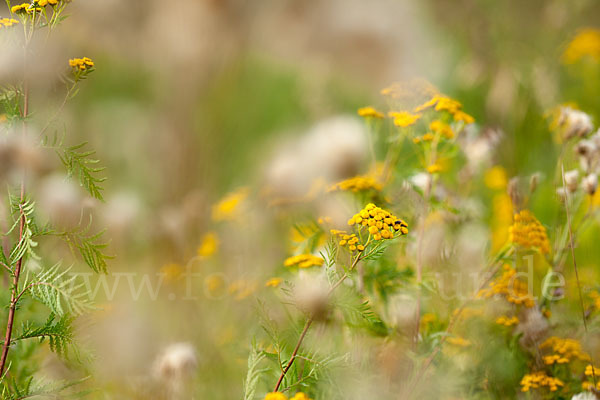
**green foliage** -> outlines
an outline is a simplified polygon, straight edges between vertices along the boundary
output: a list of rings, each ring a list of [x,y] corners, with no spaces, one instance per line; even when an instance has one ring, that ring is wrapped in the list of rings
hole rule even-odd
[[[77,275],[69,276],[70,268],[61,271],[60,265],[62,264],[58,263],[48,269],[38,274],[33,274],[32,279],[25,279],[23,286],[25,291],[29,292],[32,297],[48,307],[52,313],[62,317],[69,313],[79,315],[92,308],[88,295],[82,288],[85,287],[85,282],[78,284],[76,282]]]
[[[93,197],[103,201],[102,191],[103,191],[102,183],[106,180],[106,177],[98,177],[99,173],[105,170],[105,167],[96,167],[100,160],[91,158],[96,152],[91,150],[85,151],[80,151],[87,145],[87,141],[80,144],[69,147],[58,153],[61,160],[67,171],[68,177],[76,176],[81,184],[89,193]]]
[[[259,351],[256,345],[256,343],[252,343],[252,347],[250,353],[248,357],[248,369],[246,379],[244,383],[244,400],[251,400],[255,399],[256,390],[262,374],[269,369],[262,368],[264,369],[259,368],[260,364],[265,358],[264,352]]]
[[[27,322],[22,328],[22,331],[15,340],[21,340],[34,338],[38,338],[42,341],[47,339],[51,350],[59,355],[63,357],[68,357],[69,349],[74,346],[73,342],[72,317],[66,314],[61,316],[60,320],[56,320],[56,315],[51,313],[44,325],[35,327],[31,322]]]
[[[6,234],[9,235],[14,231],[18,229],[20,234],[20,239],[14,246],[9,255],[9,261],[10,265],[15,265],[16,263],[27,255],[34,259],[40,259],[33,250],[38,244],[33,240],[37,227],[34,222],[33,218],[34,210],[34,203],[30,201],[21,201],[11,196],[11,209],[15,220],[12,226]],[[21,230],[21,219],[23,222],[22,233]]]
[[[50,398],[54,399],[73,398],[81,398],[88,394],[84,392],[66,393],[66,390],[87,380],[87,378],[69,382],[65,381],[56,381],[48,382],[30,377],[24,385],[18,385],[15,381],[4,383],[1,395],[2,400],[19,400],[31,398]]]
[[[107,260],[114,258],[104,252],[108,244],[100,241],[105,231],[103,230],[94,234],[88,234],[92,224],[92,220],[90,216],[90,220],[88,225],[72,231],[67,231],[55,234],[67,243],[74,254],[79,253],[84,261],[91,269],[97,273],[107,273]]]

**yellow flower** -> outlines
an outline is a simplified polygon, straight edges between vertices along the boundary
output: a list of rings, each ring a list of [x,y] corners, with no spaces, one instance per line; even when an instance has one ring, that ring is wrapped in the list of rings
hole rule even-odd
[[[225,196],[223,199],[213,206],[212,212],[212,216],[213,220],[218,221],[233,220],[238,217],[239,210],[243,202],[248,196],[248,188],[243,187]]]
[[[378,111],[374,108],[370,106],[366,106],[368,107],[363,107],[358,110],[358,115],[362,117],[369,118],[375,118],[380,119],[384,118],[384,114]]]
[[[93,69],[95,64],[94,63],[91,59],[87,57],[82,57],[84,58],[74,58],[69,60],[69,64],[73,69],[75,71],[89,71]]]
[[[339,190],[344,191],[351,191],[355,193],[362,191],[372,190],[379,191],[383,189],[382,185],[376,181],[373,177],[369,176],[356,176],[339,182],[331,187],[328,191],[335,191]]]
[[[499,166],[494,166],[485,172],[484,177],[484,182],[487,187],[491,189],[498,190],[504,190],[507,186],[508,181],[506,171],[503,167]]]
[[[278,287],[283,281],[283,279],[278,277],[274,277],[270,279],[265,283],[265,287]]]
[[[218,249],[219,245],[219,240],[217,234],[214,232],[207,232],[203,237],[200,245],[197,250],[198,255],[202,257],[208,257],[216,253]]]
[[[563,63],[572,64],[586,56],[590,56],[595,62],[600,61],[600,30],[591,28],[580,30],[577,34],[570,43],[569,43],[562,56]]]
[[[584,361],[589,361],[590,358],[588,354],[583,351],[580,343],[576,340],[568,338],[561,338],[553,336],[544,341],[540,346],[540,350],[544,350],[550,348],[553,354],[547,355],[542,358],[546,364],[551,365],[555,363],[560,364],[564,364],[576,359]],[[590,370],[589,369],[591,375],[591,368]]]
[[[495,323],[509,327],[515,325],[519,323],[519,319],[515,316],[511,317],[504,316],[500,316],[500,317],[496,319]]]
[[[509,229],[510,239],[512,243],[528,248],[533,248],[539,250],[542,254],[546,254],[550,252],[550,244],[547,236],[546,229],[535,217],[529,210],[523,210],[515,215],[513,224]]]
[[[401,127],[407,127],[413,125],[421,118],[421,114],[413,114],[407,111],[393,111],[388,114],[394,121],[394,125]]]
[[[278,392],[270,392],[272,393],[268,393],[265,397],[264,400],[288,400],[288,398],[285,394]]]
[[[0,28],[5,27],[10,27],[19,23],[19,21],[15,19],[11,18],[0,18]]]
[[[454,133],[450,126],[440,120],[435,120],[430,123],[429,127],[432,132],[438,133],[444,137],[448,139],[450,139],[454,138]]]
[[[302,392],[299,392],[294,396],[289,400],[311,400],[307,395]]]
[[[475,119],[470,115],[460,110],[456,110],[453,115],[453,117],[454,121],[458,122],[462,122],[465,124],[469,124],[474,123]]]
[[[431,174],[433,174],[441,172],[443,170],[440,164],[435,163],[428,166],[427,167],[427,171]]]
[[[172,263],[164,265],[159,272],[164,275],[166,282],[170,282],[174,281],[178,278],[183,274],[183,266],[182,268],[179,264],[173,263]]]
[[[506,263],[503,268],[503,272],[501,276],[489,283],[489,287],[479,291],[477,297],[489,298],[493,296],[497,296],[504,297],[509,302],[516,305],[523,305],[528,308],[535,306],[535,301],[530,293],[527,284],[516,278],[516,270]]]
[[[532,388],[537,389],[545,386],[549,388],[550,391],[557,391],[559,386],[561,387],[565,385],[560,379],[549,376],[543,371],[539,371],[531,374],[526,374],[522,379],[520,383],[522,387],[521,390],[523,392],[528,392]]]
[[[431,133],[425,133],[427,134],[413,138],[413,143],[417,144],[419,143],[432,141],[434,139],[434,135]]]
[[[38,5],[43,7],[44,6],[49,5],[53,6],[58,4],[58,0],[39,0],[38,3]]]
[[[322,266],[324,262],[323,258],[309,254],[302,254],[294,256],[287,258],[284,262],[284,267],[290,267],[297,266],[300,268],[308,268],[314,266]]]

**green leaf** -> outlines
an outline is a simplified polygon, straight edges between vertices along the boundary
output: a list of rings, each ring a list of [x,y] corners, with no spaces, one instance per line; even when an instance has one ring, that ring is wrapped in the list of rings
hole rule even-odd
[[[76,176],[81,184],[89,193],[93,197],[103,201],[102,192],[103,188],[101,185],[106,179],[106,177],[98,177],[98,174],[104,171],[106,167],[97,167],[99,160],[90,157],[95,154],[95,151],[80,151],[87,145],[87,141],[80,144],[64,149],[62,153],[58,152],[59,157],[66,168],[69,177]]]

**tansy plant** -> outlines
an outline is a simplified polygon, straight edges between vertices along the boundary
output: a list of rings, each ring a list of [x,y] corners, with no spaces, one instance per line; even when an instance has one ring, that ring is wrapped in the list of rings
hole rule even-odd
[[[94,232],[91,219],[82,213],[80,226],[64,229],[41,220],[36,210],[36,199],[29,194],[35,191],[36,170],[26,163],[17,163],[7,166],[15,171],[16,181],[7,180],[8,192],[6,199],[9,211],[2,216],[2,249],[0,253],[0,262],[5,274],[3,323],[4,331],[0,361],[0,381],[2,399],[18,399],[41,396],[67,397],[74,382],[53,382],[38,374],[40,348],[45,345],[73,367],[80,365],[81,355],[74,343],[73,320],[92,308],[88,295],[61,260],[54,259],[51,254],[45,254],[46,245],[55,246],[57,238],[72,251],[73,259],[69,263],[86,263],[95,273],[106,273],[108,257],[105,252],[106,245],[101,238],[102,232]],[[61,74],[66,85],[64,99],[48,121],[39,125],[30,108],[30,62],[34,55],[31,44],[40,36],[46,39],[65,17],[64,12],[70,0],[34,0],[23,4],[6,3],[11,14],[0,19],[0,39],[8,45],[22,48],[22,79],[13,83],[4,82],[0,91],[0,136],[13,152],[25,148],[56,153],[65,170],[65,178],[73,178],[95,199],[102,200],[103,169],[93,157],[94,152],[87,149],[86,144],[66,145],[69,141],[67,135],[53,132],[54,122],[67,101],[77,93],[81,81],[94,71],[94,62],[88,57],[65,60],[62,69],[54,72]]]

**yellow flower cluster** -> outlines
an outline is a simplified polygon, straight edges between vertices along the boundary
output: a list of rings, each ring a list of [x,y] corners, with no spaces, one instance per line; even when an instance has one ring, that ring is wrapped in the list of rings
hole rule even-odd
[[[446,342],[455,346],[462,347],[467,347],[471,345],[470,341],[461,337],[447,337]]]
[[[280,392],[271,392],[273,393],[269,393],[265,396],[264,400],[288,400],[288,398],[286,395]],[[307,395],[302,392],[298,392],[291,398],[289,400],[311,400]]]
[[[441,165],[437,163],[433,163],[435,164],[431,164],[426,168],[429,173],[432,174],[438,173],[442,171],[443,169]]]
[[[590,364],[588,364],[585,369],[584,374],[587,376],[596,376],[596,377],[600,376],[600,368],[593,366]]]
[[[404,235],[408,233],[408,226],[405,222],[389,212],[378,207],[371,203],[369,203],[358,213],[348,220],[348,225],[352,226],[365,227],[374,240],[390,239],[394,238],[394,235],[399,232],[400,235]]]
[[[329,189],[331,191],[335,191],[337,190],[357,192],[370,190],[381,191],[383,186],[378,182],[371,176],[356,176],[342,181],[336,184]]]
[[[478,297],[489,298],[495,295],[499,295],[505,298],[507,301],[516,305],[523,305],[529,308],[533,307],[535,303],[532,295],[528,293],[528,288],[526,284],[515,277],[517,271],[507,264],[503,268],[504,272],[500,277],[490,283],[488,288],[483,289],[478,292]]]
[[[49,5],[54,6],[58,4],[59,0],[38,0],[38,5],[43,7],[44,6]]]
[[[19,23],[19,21],[15,19],[11,18],[0,18],[0,28],[5,27],[10,27]]]
[[[348,245],[348,250],[352,252],[357,251],[364,251],[365,249],[364,245],[359,244],[359,240],[356,234],[349,234],[345,231],[331,230],[331,233],[340,237],[340,243],[339,241],[340,246],[344,246]]]
[[[39,7],[38,3],[21,3],[23,4],[12,6],[11,8],[11,12],[15,14],[30,14],[36,12],[41,12],[43,8]]]
[[[407,111],[392,111],[387,114],[393,119],[393,121],[395,126],[400,127],[406,127],[414,125],[421,117],[423,115],[419,113],[411,113]]]
[[[544,356],[543,359],[546,365],[559,364],[564,364],[576,359],[587,361],[590,359],[589,355],[581,349],[581,345],[577,340],[566,338],[565,339],[552,336],[549,338],[540,345],[540,349],[544,349],[551,348],[553,354]]]
[[[92,69],[94,67],[94,63],[91,59],[87,57],[82,57],[84,58],[78,58],[70,59],[69,61],[69,65],[76,70],[85,71]]]
[[[559,386],[560,387],[564,386],[564,383],[560,379],[548,376],[545,372],[542,371],[531,374],[526,374],[522,379],[520,383],[522,387],[521,390],[522,392],[526,392],[533,388],[535,389],[543,387],[548,387],[550,391],[557,391]]]
[[[424,142],[428,142],[433,141],[434,137],[435,136],[431,133],[429,132],[425,134],[414,138],[413,139],[413,143],[418,144]]]
[[[454,132],[450,126],[440,120],[435,120],[430,123],[429,128],[431,131],[439,134],[444,137],[448,139],[452,139],[455,135]]]
[[[435,95],[428,101],[418,106],[414,110],[414,112],[419,113],[433,107],[437,111],[445,111],[449,113],[453,116],[454,121],[461,122],[469,124],[474,122],[474,118],[468,114],[462,111],[462,104],[456,100],[450,98],[442,95]]]
[[[279,286],[283,281],[283,279],[278,277],[272,277],[274,278],[270,278],[265,284],[265,287],[273,287],[275,288]]]
[[[498,324],[503,325],[508,327],[519,324],[519,318],[515,316],[511,317],[505,316],[501,316],[497,318],[495,322]]]
[[[362,117],[369,118],[375,118],[380,119],[384,118],[384,114],[378,111],[374,108],[370,106],[366,106],[368,107],[363,107],[358,110],[358,115]]]
[[[581,30],[569,44],[563,54],[563,62],[567,64],[572,64],[586,56],[590,56],[596,61],[600,61],[600,30],[589,28]]]
[[[197,250],[197,254],[202,257],[209,257],[216,253],[220,244],[218,236],[215,232],[207,232],[203,237],[200,245]]]
[[[288,267],[297,266],[300,268],[308,268],[314,266],[322,266],[324,262],[323,258],[310,254],[302,254],[294,256],[287,258],[284,262],[284,266]]]
[[[245,186],[228,194],[216,204],[212,207],[212,219],[215,221],[233,220],[237,218],[241,207],[248,194],[248,190]]]
[[[515,215],[513,225],[509,228],[510,238],[511,242],[522,246],[526,248],[535,248],[544,254],[550,253],[550,245],[546,231],[546,229],[535,217],[529,210],[523,210]]]

